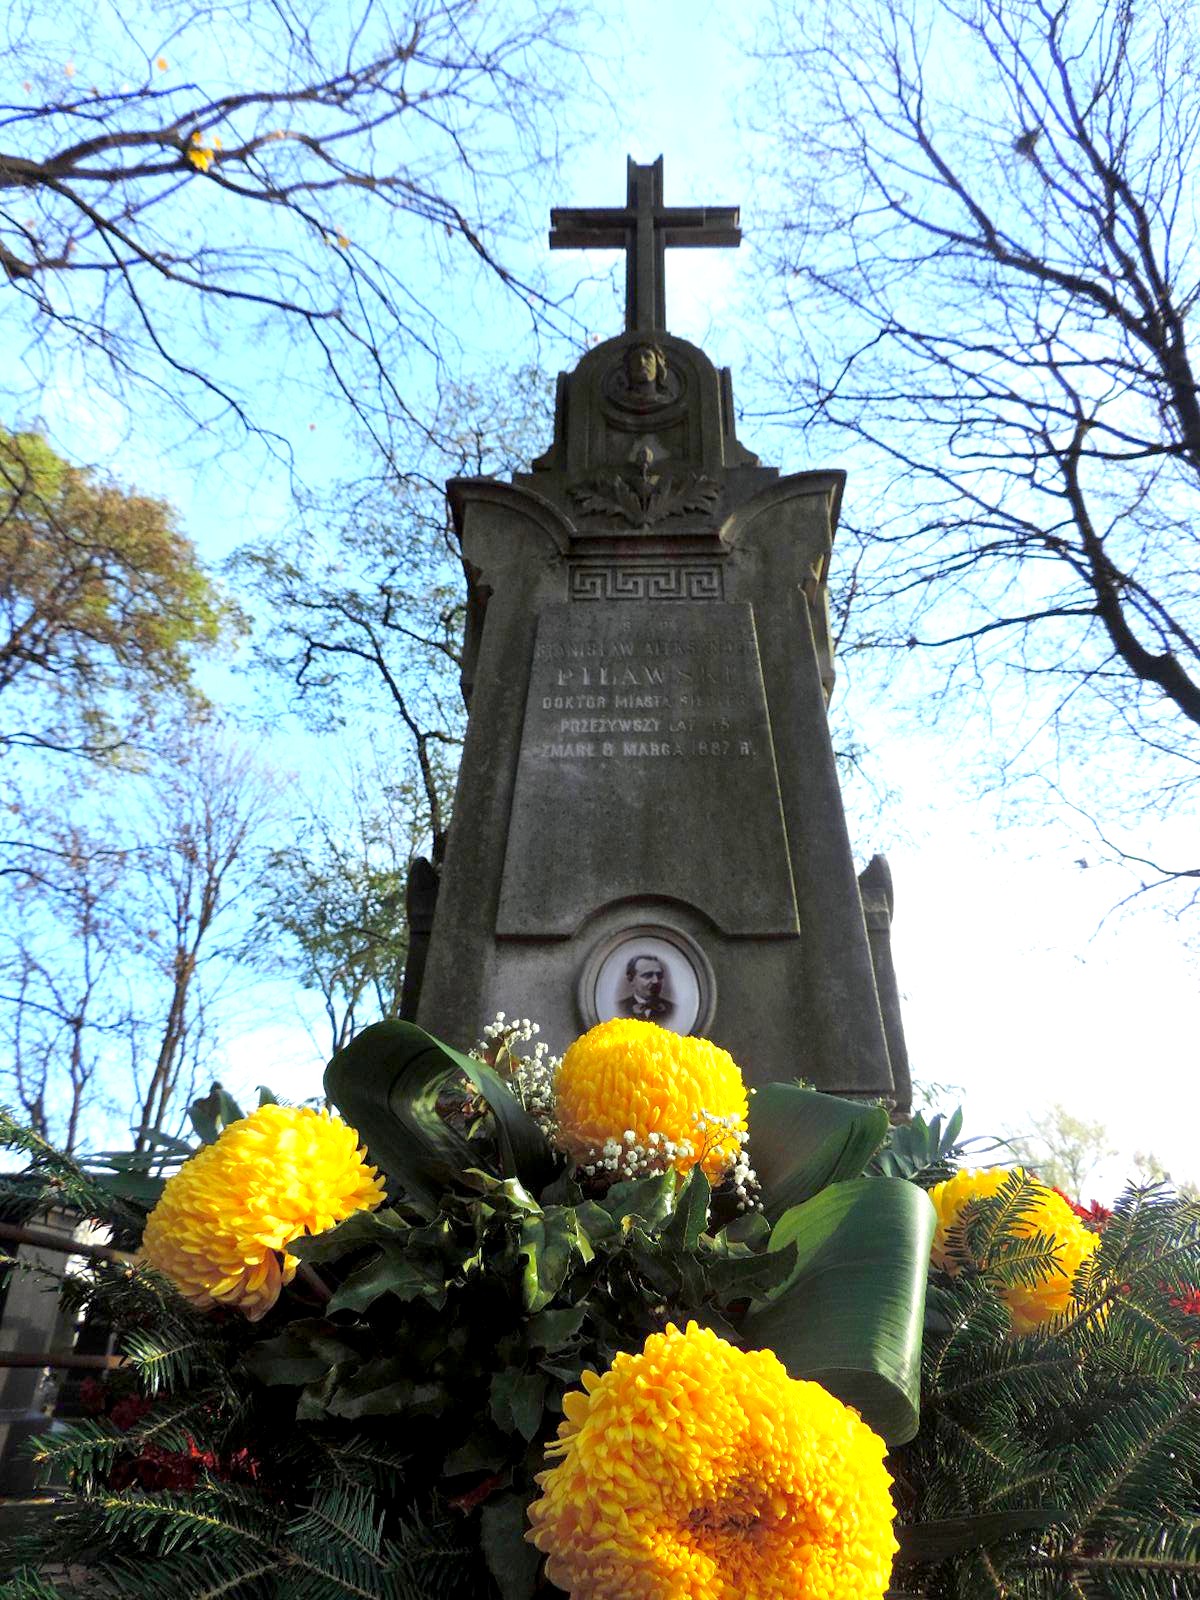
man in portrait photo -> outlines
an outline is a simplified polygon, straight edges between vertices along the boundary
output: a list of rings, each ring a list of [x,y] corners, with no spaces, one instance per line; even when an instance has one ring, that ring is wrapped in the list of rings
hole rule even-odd
[[[674,1002],[662,995],[667,972],[663,963],[656,955],[640,954],[631,957],[626,965],[626,976],[631,993],[617,1002],[619,1015],[653,1022],[668,1027],[676,1009]]]

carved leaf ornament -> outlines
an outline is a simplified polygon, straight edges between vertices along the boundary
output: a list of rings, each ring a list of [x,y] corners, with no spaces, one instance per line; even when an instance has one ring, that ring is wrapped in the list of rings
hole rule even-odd
[[[720,497],[720,486],[716,481],[700,473],[689,472],[681,476],[653,473],[644,465],[636,476],[615,471],[597,475],[573,486],[569,492],[582,514],[619,517],[632,527],[646,527],[675,516],[693,513],[712,513]]]

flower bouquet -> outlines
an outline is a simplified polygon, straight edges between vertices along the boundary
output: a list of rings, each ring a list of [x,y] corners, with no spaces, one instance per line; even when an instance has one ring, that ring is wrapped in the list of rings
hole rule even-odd
[[[958,1172],[960,1117],[890,1127],[886,1110],[778,1082],[748,1094],[735,1062],[715,1045],[630,1019],[600,1024],[552,1061],[528,1024],[498,1018],[470,1056],[397,1021],[367,1029],[330,1063],[325,1088],[339,1115],[267,1103],[246,1117],[226,1099],[197,1111],[200,1151],[169,1150],[179,1169],[163,1183],[119,1158],[104,1171],[74,1165],[9,1125],[33,1160],[8,1186],[8,1213],[64,1203],[110,1224],[114,1241],[68,1289],[76,1305],[113,1328],[111,1371],[90,1389],[91,1415],[39,1439],[35,1458],[54,1495],[53,1514],[13,1556],[3,1600],[85,1596],[544,1600],[882,1600],[882,1596],[1179,1596],[1200,1593],[1199,1209],[1161,1191],[1131,1191],[1108,1217],[1088,1216],[1022,1171]]]

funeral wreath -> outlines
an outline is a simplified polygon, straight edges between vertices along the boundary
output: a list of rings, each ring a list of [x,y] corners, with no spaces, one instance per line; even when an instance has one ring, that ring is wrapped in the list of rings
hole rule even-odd
[[[903,1600],[907,1597],[1181,1597],[1200,1594],[1200,1207],[1162,1188],[1130,1189],[1110,1212],[1082,1207],[1018,1168],[964,1166],[960,1115],[891,1126],[886,1110],[782,1081],[748,1092],[736,1062],[718,1046],[633,1019],[600,1023],[553,1060],[529,1023],[498,1017],[469,1056],[400,1021],[367,1028],[328,1067],[328,1110],[265,1102],[247,1116],[221,1092],[192,1108],[199,1146],[171,1139],[146,1156],[69,1161],[7,1118],[4,1138],[28,1160],[2,1187],[10,1235],[55,1208],[105,1224],[110,1241],[64,1289],[75,1315],[110,1331],[107,1371],[82,1385],[83,1417],[55,1424],[33,1447],[50,1510],[11,1553],[2,1599],[455,1600]]]

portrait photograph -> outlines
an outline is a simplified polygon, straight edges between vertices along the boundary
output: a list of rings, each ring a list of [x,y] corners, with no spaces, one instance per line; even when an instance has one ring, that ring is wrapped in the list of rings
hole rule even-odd
[[[701,1002],[701,990],[697,973],[679,946],[659,936],[635,933],[615,944],[601,964],[596,979],[594,1003],[598,1021],[620,1016],[649,1021],[679,1033],[689,1033],[696,1024]]]

